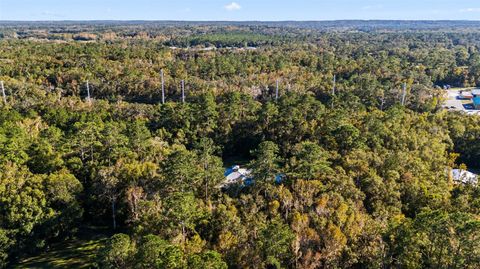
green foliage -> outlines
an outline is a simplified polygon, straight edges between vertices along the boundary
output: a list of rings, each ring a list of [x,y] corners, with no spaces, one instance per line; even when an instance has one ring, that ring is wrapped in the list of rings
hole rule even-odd
[[[289,162],[289,177],[293,178],[302,179],[318,179],[324,174],[328,174],[332,172],[332,169],[330,168],[331,164],[327,159],[328,157],[328,153],[315,143],[311,142],[303,142],[296,145],[292,154],[293,155]]]
[[[32,230],[35,224],[41,221],[48,216],[48,211],[46,207],[47,201],[43,184],[43,180],[41,176],[31,174],[26,168],[10,163],[2,166],[0,178],[0,199],[2,222],[2,227],[9,229],[16,233],[23,234],[29,234]]]
[[[191,164],[195,164],[194,160],[196,157],[194,153],[183,148],[179,148],[174,150],[167,158],[164,164],[164,169],[165,179],[164,184],[166,189],[171,192],[180,191],[194,191],[195,183],[199,180],[196,166]]]
[[[171,245],[167,241],[163,240],[157,236],[153,235],[146,235],[142,240],[138,249],[136,260],[140,262],[134,267],[139,268],[184,268],[183,254],[181,250],[178,246]]]
[[[184,252],[180,246],[172,244],[158,236],[154,235],[148,235],[141,238],[138,242],[133,242],[126,234],[117,234],[112,236],[102,251],[100,256],[99,263],[99,268],[170,268],[174,269],[193,268],[205,268],[226,269],[227,265],[222,259],[221,255],[214,251],[208,251],[190,254]]]
[[[135,252],[135,245],[131,241],[129,236],[125,234],[116,234],[110,238],[106,245],[102,250],[99,257],[100,257],[99,266],[101,268],[114,268],[118,269],[127,268],[132,268],[133,262],[133,255]]]
[[[10,238],[8,237],[7,232],[6,230],[2,229],[0,229],[0,268],[3,268],[7,266],[8,259],[9,249],[12,243]]]
[[[185,242],[187,234],[187,232],[191,232],[195,230],[195,225],[200,217],[204,214],[203,213],[193,193],[175,193],[169,196],[165,202],[165,216],[168,221],[165,224],[168,231],[171,231],[171,235],[173,236],[182,235],[182,241]]]
[[[275,175],[279,172],[279,158],[278,154],[279,150],[278,146],[274,143],[270,141],[266,141],[261,143],[258,147],[258,149],[251,153],[257,158],[249,164],[253,171],[253,176],[258,184],[262,186],[273,183],[275,179]]]
[[[44,32],[48,39],[89,39],[93,42],[38,42],[15,39],[9,27],[0,43],[1,61],[9,62],[0,66],[0,80],[5,81],[8,103],[0,108],[0,267],[9,267],[15,260],[46,251],[59,243],[68,242],[86,225],[102,225],[116,233],[98,255],[98,267],[106,268],[478,268],[480,193],[478,185],[453,182],[447,172],[452,168],[478,168],[480,122],[478,117],[446,112],[441,107],[444,83],[459,86],[480,85],[479,29],[466,28],[459,32],[427,28],[423,31],[391,29],[388,22],[377,22],[376,27],[388,27],[389,32],[339,24],[363,31],[317,31],[313,22],[310,27],[244,26],[196,25],[171,27],[152,27],[147,25],[106,27],[67,26]],[[250,179],[225,187],[224,163],[238,164],[251,171]],[[159,105],[160,70],[164,71],[167,102]],[[16,35],[35,38],[41,31],[24,26]],[[408,89],[405,106],[399,105],[401,86],[406,81]],[[186,80],[186,103],[180,102],[179,80]],[[92,102],[84,102],[87,78],[90,82]],[[279,99],[275,95],[276,79],[280,79]],[[337,78],[335,96],[332,91],[333,75]],[[202,47],[212,45],[219,49],[206,50]],[[175,50],[164,45],[181,46]]]
[[[450,213],[439,211],[428,211],[420,213],[414,220],[404,220],[399,226],[394,228],[393,233],[390,238],[394,240],[390,242],[392,248],[391,253],[393,261],[400,266],[408,268],[473,268],[477,267],[480,261],[479,243],[480,231],[480,222],[469,214],[461,213]]]
[[[289,265],[293,259],[293,255],[292,247],[295,236],[292,230],[279,219],[273,221],[262,230],[259,240],[260,244],[260,251],[261,251],[265,261],[270,265],[267,266],[273,265],[278,268],[283,264],[285,265]]]
[[[193,255],[188,258],[188,268],[205,268],[220,269],[224,269],[228,268],[227,264],[223,261],[221,255],[214,251],[206,251],[206,252],[198,254]]]

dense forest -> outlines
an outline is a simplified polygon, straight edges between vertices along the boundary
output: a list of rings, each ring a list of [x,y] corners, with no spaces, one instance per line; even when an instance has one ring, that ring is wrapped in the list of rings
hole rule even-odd
[[[384,22],[186,23],[174,22],[0,23],[0,80],[4,82],[5,99],[0,108],[0,268],[8,267],[29,256],[48,251],[52,245],[73,238],[86,226],[108,227],[111,236],[96,253],[94,267],[101,268],[480,268],[480,191],[478,184],[453,182],[450,169],[480,169],[480,117],[443,110],[444,87],[480,87],[480,23],[468,22]],[[235,163],[251,169],[253,181],[219,187],[225,179],[224,171]],[[160,71],[164,73],[165,104],[162,100]],[[182,103],[182,80],[185,86],[186,101]]]

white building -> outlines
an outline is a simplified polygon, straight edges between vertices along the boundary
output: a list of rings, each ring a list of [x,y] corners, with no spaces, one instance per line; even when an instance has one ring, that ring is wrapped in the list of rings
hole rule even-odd
[[[480,89],[475,89],[471,91],[471,94],[475,97],[480,97]]]
[[[478,175],[466,170],[458,169],[452,169],[451,172],[451,176],[454,182],[458,183],[471,184],[477,184],[478,182]]]
[[[461,92],[459,95],[459,98],[464,99],[472,99],[474,97],[472,93],[471,92],[463,91],[465,92]]]
[[[230,185],[238,183],[242,183],[246,180],[250,178],[251,178],[251,170],[246,169],[244,168],[240,168],[240,166],[236,165],[226,170],[225,174],[225,179],[220,186],[222,188],[226,187]]]

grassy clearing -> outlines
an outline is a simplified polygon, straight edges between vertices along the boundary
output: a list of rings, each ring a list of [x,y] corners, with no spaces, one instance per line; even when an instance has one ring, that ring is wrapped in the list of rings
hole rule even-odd
[[[22,260],[11,267],[15,269],[26,268],[38,269],[59,268],[80,269],[93,268],[96,256],[99,250],[104,244],[108,237],[106,229],[98,228],[86,228],[80,232],[77,238],[53,245],[49,250],[36,256],[30,257]]]

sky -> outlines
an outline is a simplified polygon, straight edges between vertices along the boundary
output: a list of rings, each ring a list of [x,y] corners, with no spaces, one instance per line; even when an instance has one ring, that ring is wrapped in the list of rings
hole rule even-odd
[[[0,0],[0,20],[163,20],[177,20],[200,21],[212,20],[243,21],[255,20],[260,21],[305,20],[330,20],[351,19],[374,20],[378,19],[405,20],[480,20],[480,0],[233,0],[90,0]]]

